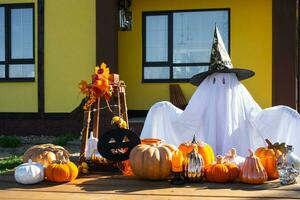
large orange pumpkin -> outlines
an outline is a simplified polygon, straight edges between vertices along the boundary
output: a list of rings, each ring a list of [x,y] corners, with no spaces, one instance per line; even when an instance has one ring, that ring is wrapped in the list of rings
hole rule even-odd
[[[226,182],[233,181],[237,178],[239,174],[239,170],[237,165],[232,163],[224,163],[224,160],[222,156],[217,156],[215,164],[210,164],[205,167],[205,171],[206,179],[211,182],[217,182],[221,183]]]
[[[261,147],[259,148],[255,151],[255,155],[260,158],[260,160],[266,171],[269,179],[277,179],[279,176],[276,165],[278,159],[281,154],[282,156],[281,146],[285,144],[272,144],[267,138],[266,141],[268,145],[267,147]]]
[[[144,144],[140,144],[135,147],[131,150],[129,158],[132,170],[135,176],[143,179],[158,180],[168,179],[171,175],[172,159],[172,155],[173,151],[177,150],[177,148],[170,144],[166,144],[158,141],[148,144],[144,140]]]
[[[251,184],[261,184],[265,182],[268,178],[267,173],[259,158],[256,156],[254,154],[251,150],[249,150],[250,154],[250,156],[246,158],[242,168],[239,175],[239,178],[241,182]]]
[[[49,164],[45,170],[45,174],[47,178],[47,180],[54,182],[68,182],[72,181],[77,178],[78,173],[78,169],[76,165],[72,162],[63,158],[59,159],[61,160],[57,160],[50,164]]]
[[[187,142],[180,144],[179,148],[183,153],[185,159],[189,153],[195,148],[197,148],[198,151],[201,155],[204,161],[204,165],[206,166],[212,163],[213,163],[214,159],[214,152],[212,148],[209,144],[205,143],[202,141],[196,141],[194,136],[192,141],[191,142]]]

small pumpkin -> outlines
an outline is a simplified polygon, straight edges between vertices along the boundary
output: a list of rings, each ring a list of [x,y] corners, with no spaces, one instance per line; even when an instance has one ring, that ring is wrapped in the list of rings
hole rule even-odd
[[[23,162],[26,163],[30,158],[33,162],[37,162],[43,165],[46,167],[51,163],[56,160],[57,160],[57,154],[60,152],[62,152],[63,156],[65,159],[69,159],[69,152],[62,147],[57,145],[49,144],[42,144],[40,145],[36,145],[31,147],[24,153],[23,158]]]
[[[231,148],[226,155],[224,159],[226,163],[227,162],[230,162],[236,164],[239,168],[240,169],[241,169],[245,161],[245,158],[241,156],[237,155],[237,152],[235,148]]]
[[[48,180],[54,182],[68,182],[72,181],[77,178],[78,173],[78,169],[76,165],[72,162],[63,158],[62,159],[60,154],[60,159],[55,161],[47,166],[45,172],[47,179]]]
[[[216,159],[216,163],[212,164],[209,165],[205,167],[205,171],[206,179],[211,182],[214,182],[221,183],[234,181],[238,176],[239,174],[239,170],[237,165],[233,163],[225,162],[224,163],[224,159],[222,156],[218,155]]]
[[[241,182],[251,184],[261,184],[268,180],[267,172],[266,171],[260,160],[257,156],[254,155],[253,151],[249,150],[250,154],[248,157],[246,157],[245,161],[239,175],[239,178]]]
[[[198,152],[197,151],[195,147],[188,155],[186,160],[185,158],[184,167],[184,174],[185,178],[192,182],[194,182],[201,181],[204,176],[204,162],[202,157],[200,153]]]
[[[204,164],[205,166],[210,164],[213,163],[214,159],[214,152],[211,146],[208,144],[202,141],[196,141],[195,136],[194,136],[192,141],[191,142],[187,142],[180,144],[181,145],[177,148],[182,151],[185,159],[186,159],[188,154],[189,154],[196,146],[199,153],[200,153],[204,161]]]
[[[155,143],[155,142],[149,144],[145,144],[145,139],[143,143],[144,144],[140,144],[134,147],[130,153],[129,159],[132,170],[135,176],[143,179],[158,180],[162,180],[167,179],[171,176],[172,158],[172,153],[177,149],[174,145],[166,144],[159,140]]]
[[[264,167],[267,172],[269,180],[270,179],[277,179],[279,176],[276,165],[277,161],[278,158],[282,155],[283,149],[285,145],[284,143],[281,144],[277,143],[273,144],[267,139],[265,140],[268,145],[267,147],[262,147],[258,148],[255,152],[255,155],[260,158],[260,160]]]
[[[29,159],[28,163],[25,163],[18,166],[15,170],[14,175],[16,182],[23,184],[35,184],[43,181],[44,179],[44,167],[40,163],[32,162],[33,161]]]

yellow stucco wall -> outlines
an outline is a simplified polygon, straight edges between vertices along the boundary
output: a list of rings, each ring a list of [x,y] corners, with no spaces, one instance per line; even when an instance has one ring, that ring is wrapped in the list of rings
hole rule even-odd
[[[133,16],[133,26],[132,31],[126,32],[119,32],[119,67],[121,78],[126,82],[127,88],[127,100],[129,109],[138,110],[143,110],[148,109],[153,103],[163,100],[169,100],[169,93],[168,84],[164,83],[142,83],[142,11],[176,10],[191,9],[226,8],[231,8],[231,56],[234,66],[249,68],[256,72],[256,76],[251,79],[243,81],[243,82],[258,103],[263,107],[271,106],[272,90],[272,0],[184,0],[138,0],[133,2],[132,6]],[[191,97],[196,88],[188,83],[180,84],[187,99]]]
[[[45,3],[45,112],[70,112],[79,104],[83,96],[79,95],[78,83],[82,80],[90,80],[95,64],[96,57],[95,46],[96,37],[95,16],[95,0],[47,0]]]
[[[0,82],[0,112],[37,112],[38,107],[37,106],[37,78],[35,82]],[[35,0],[0,0],[0,4],[21,3],[34,3],[37,1]],[[37,8],[35,5],[35,17],[37,14]],[[36,61],[35,63],[37,63],[37,51],[35,55]],[[35,41],[35,44],[37,44],[37,37]],[[37,65],[35,65],[36,71],[37,73]],[[37,24],[37,19],[36,17],[35,24]],[[37,29],[37,25],[36,27],[36,31]]]
[[[45,112],[70,112],[79,104],[82,98],[79,94],[77,84],[83,79],[89,80],[94,67],[96,58],[95,45],[95,28],[95,0],[45,0],[45,63],[44,67],[45,75]],[[37,58],[36,60],[36,81],[28,83],[23,82],[13,83],[4,83],[0,82],[0,112],[37,112],[38,108],[37,97]],[[37,2],[37,0],[1,0],[0,3],[18,3]],[[37,9],[35,9],[36,13],[35,17],[36,25],[36,34],[37,32]],[[36,47],[36,59],[37,57],[37,45]]]

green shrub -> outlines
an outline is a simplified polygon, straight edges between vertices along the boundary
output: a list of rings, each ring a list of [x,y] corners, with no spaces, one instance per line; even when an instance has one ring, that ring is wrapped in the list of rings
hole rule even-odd
[[[12,148],[17,147],[21,145],[21,139],[19,137],[15,136],[0,136],[0,146],[3,147],[7,147]]]
[[[0,174],[2,174],[9,170],[14,168],[19,165],[22,164],[22,160],[21,156],[17,156],[13,155],[15,156],[10,156],[10,157],[6,159],[0,160]]]
[[[52,143],[56,145],[64,146],[65,145],[70,141],[71,141],[78,138],[79,136],[78,134],[66,133],[67,134],[62,134],[62,135],[55,138]]]

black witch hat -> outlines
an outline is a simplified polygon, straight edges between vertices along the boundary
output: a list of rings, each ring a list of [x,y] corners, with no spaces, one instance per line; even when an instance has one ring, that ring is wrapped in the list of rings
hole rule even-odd
[[[239,80],[243,80],[251,77],[255,75],[253,71],[246,69],[233,68],[233,66],[231,62],[231,60],[227,52],[221,36],[217,27],[218,26],[215,26],[213,42],[211,53],[210,61],[210,65],[208,71],[197,74],[193,76],[190,80],[190,82],[194,85],[198,86],[206,77],[214,73],[235,73],[238,79]]]

